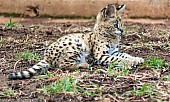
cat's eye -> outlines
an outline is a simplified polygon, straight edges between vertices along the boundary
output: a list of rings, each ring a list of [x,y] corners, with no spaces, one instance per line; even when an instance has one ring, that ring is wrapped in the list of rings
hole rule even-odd
[[[118,23],[117,19],[114,23],[114,27],[117,28],[118,28]]]
[[[114,25],[115,28],[118,28],[118,24],[116,22]]]

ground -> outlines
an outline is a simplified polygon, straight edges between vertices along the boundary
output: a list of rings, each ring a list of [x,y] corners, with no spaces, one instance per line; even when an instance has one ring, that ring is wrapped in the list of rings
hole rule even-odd
[[[148,102],[155,101],[159,101],[170,102],[170,43],[170,24],[168,23],[157,22],[155,23],[151,20],[149,23],[145,21],[145,22],[138,21],[134,22],[136,20],[125,20],[125,34],[121,40],[121,51],[128,53],[134,56],[142,57],[146,60],[145,64],[142,64],[136,68],[131,69],[115,67],[111,66],[110,67],[93,65],[93,63],[89,63],[92,65],[91,69],[78,69],[74,71],[70,71],[57,69],[51,69],[47,75],[42,76],[24,80],[16,80],[12,81],[7,79],[7,75],[11,72],[17,70],[17,71],[25,69],[35,64],[37,60],[42,59],[43,52],[47,46],[58,38],[68,33],[77,32],[88,32],[93,27],[95,22],[92,20],[69,20],[55,20],[48,22],[44,21],[44,19],[34,19],[34,18],[24,21],[18,19],[19,24],[11,28],[5,28],[4,23],[1,18],[0,25],[0,79],[1,77],[0,86],[0,102],[45,102],[65,102],[69,101],[72,102],[89,101],[112,102],[114,101],[119,102],[130,101],[135,102],[144,101]],[[61,87],[65,86],[64,82],[66,82],[67,89],[61,89],[61,91],[56,90],[57,83],[61,83]],[[28,57],[36,55],[34,54],[36,53],[38,57]],[[74,30],[79,27],[80,31]],[[67,85],[71,85],[69,90]],[[5,20],[9,20],[9,18]],[[41,56],[39,59],[39,55]],[[148,62],[150,61],[154,63]]]

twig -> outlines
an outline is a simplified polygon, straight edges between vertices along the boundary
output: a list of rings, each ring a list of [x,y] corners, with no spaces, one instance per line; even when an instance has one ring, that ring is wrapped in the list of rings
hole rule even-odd
[[[117,102],[121,102],[118,100],[113,96],[109,94],[108,95],[108,96]]]
[[[14,69],[15,71],[17,64],[22,60],[18,60],[14,65]]]

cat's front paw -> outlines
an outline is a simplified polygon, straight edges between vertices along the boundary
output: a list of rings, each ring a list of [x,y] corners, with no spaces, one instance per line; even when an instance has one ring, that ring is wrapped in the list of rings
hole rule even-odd
[[[144,59],[139,57],[134,57],[131,61],[131,67],[138,67],[136,66],[142,63],[144,63]]]
[[[135,60],[139,63],[137,64],[144,63],[144,59],[140,57],[135,57]]]

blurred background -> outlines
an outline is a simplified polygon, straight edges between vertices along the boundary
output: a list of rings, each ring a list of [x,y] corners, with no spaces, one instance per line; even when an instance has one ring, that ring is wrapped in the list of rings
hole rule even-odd
[[[82,18],[89,19],[95,17],[98,12],[104,7],[108,4],[112,3],[116,5],[126,4],[126,9],[124,14],[124,18],[142,18],[161,19],[166,19],[170,18],[170,0],[0,0],[0,17],[1,21],[4,17],[14,16],[12,17],[22,17],[20,18],[29,17],[41,17],[60,18]]]

